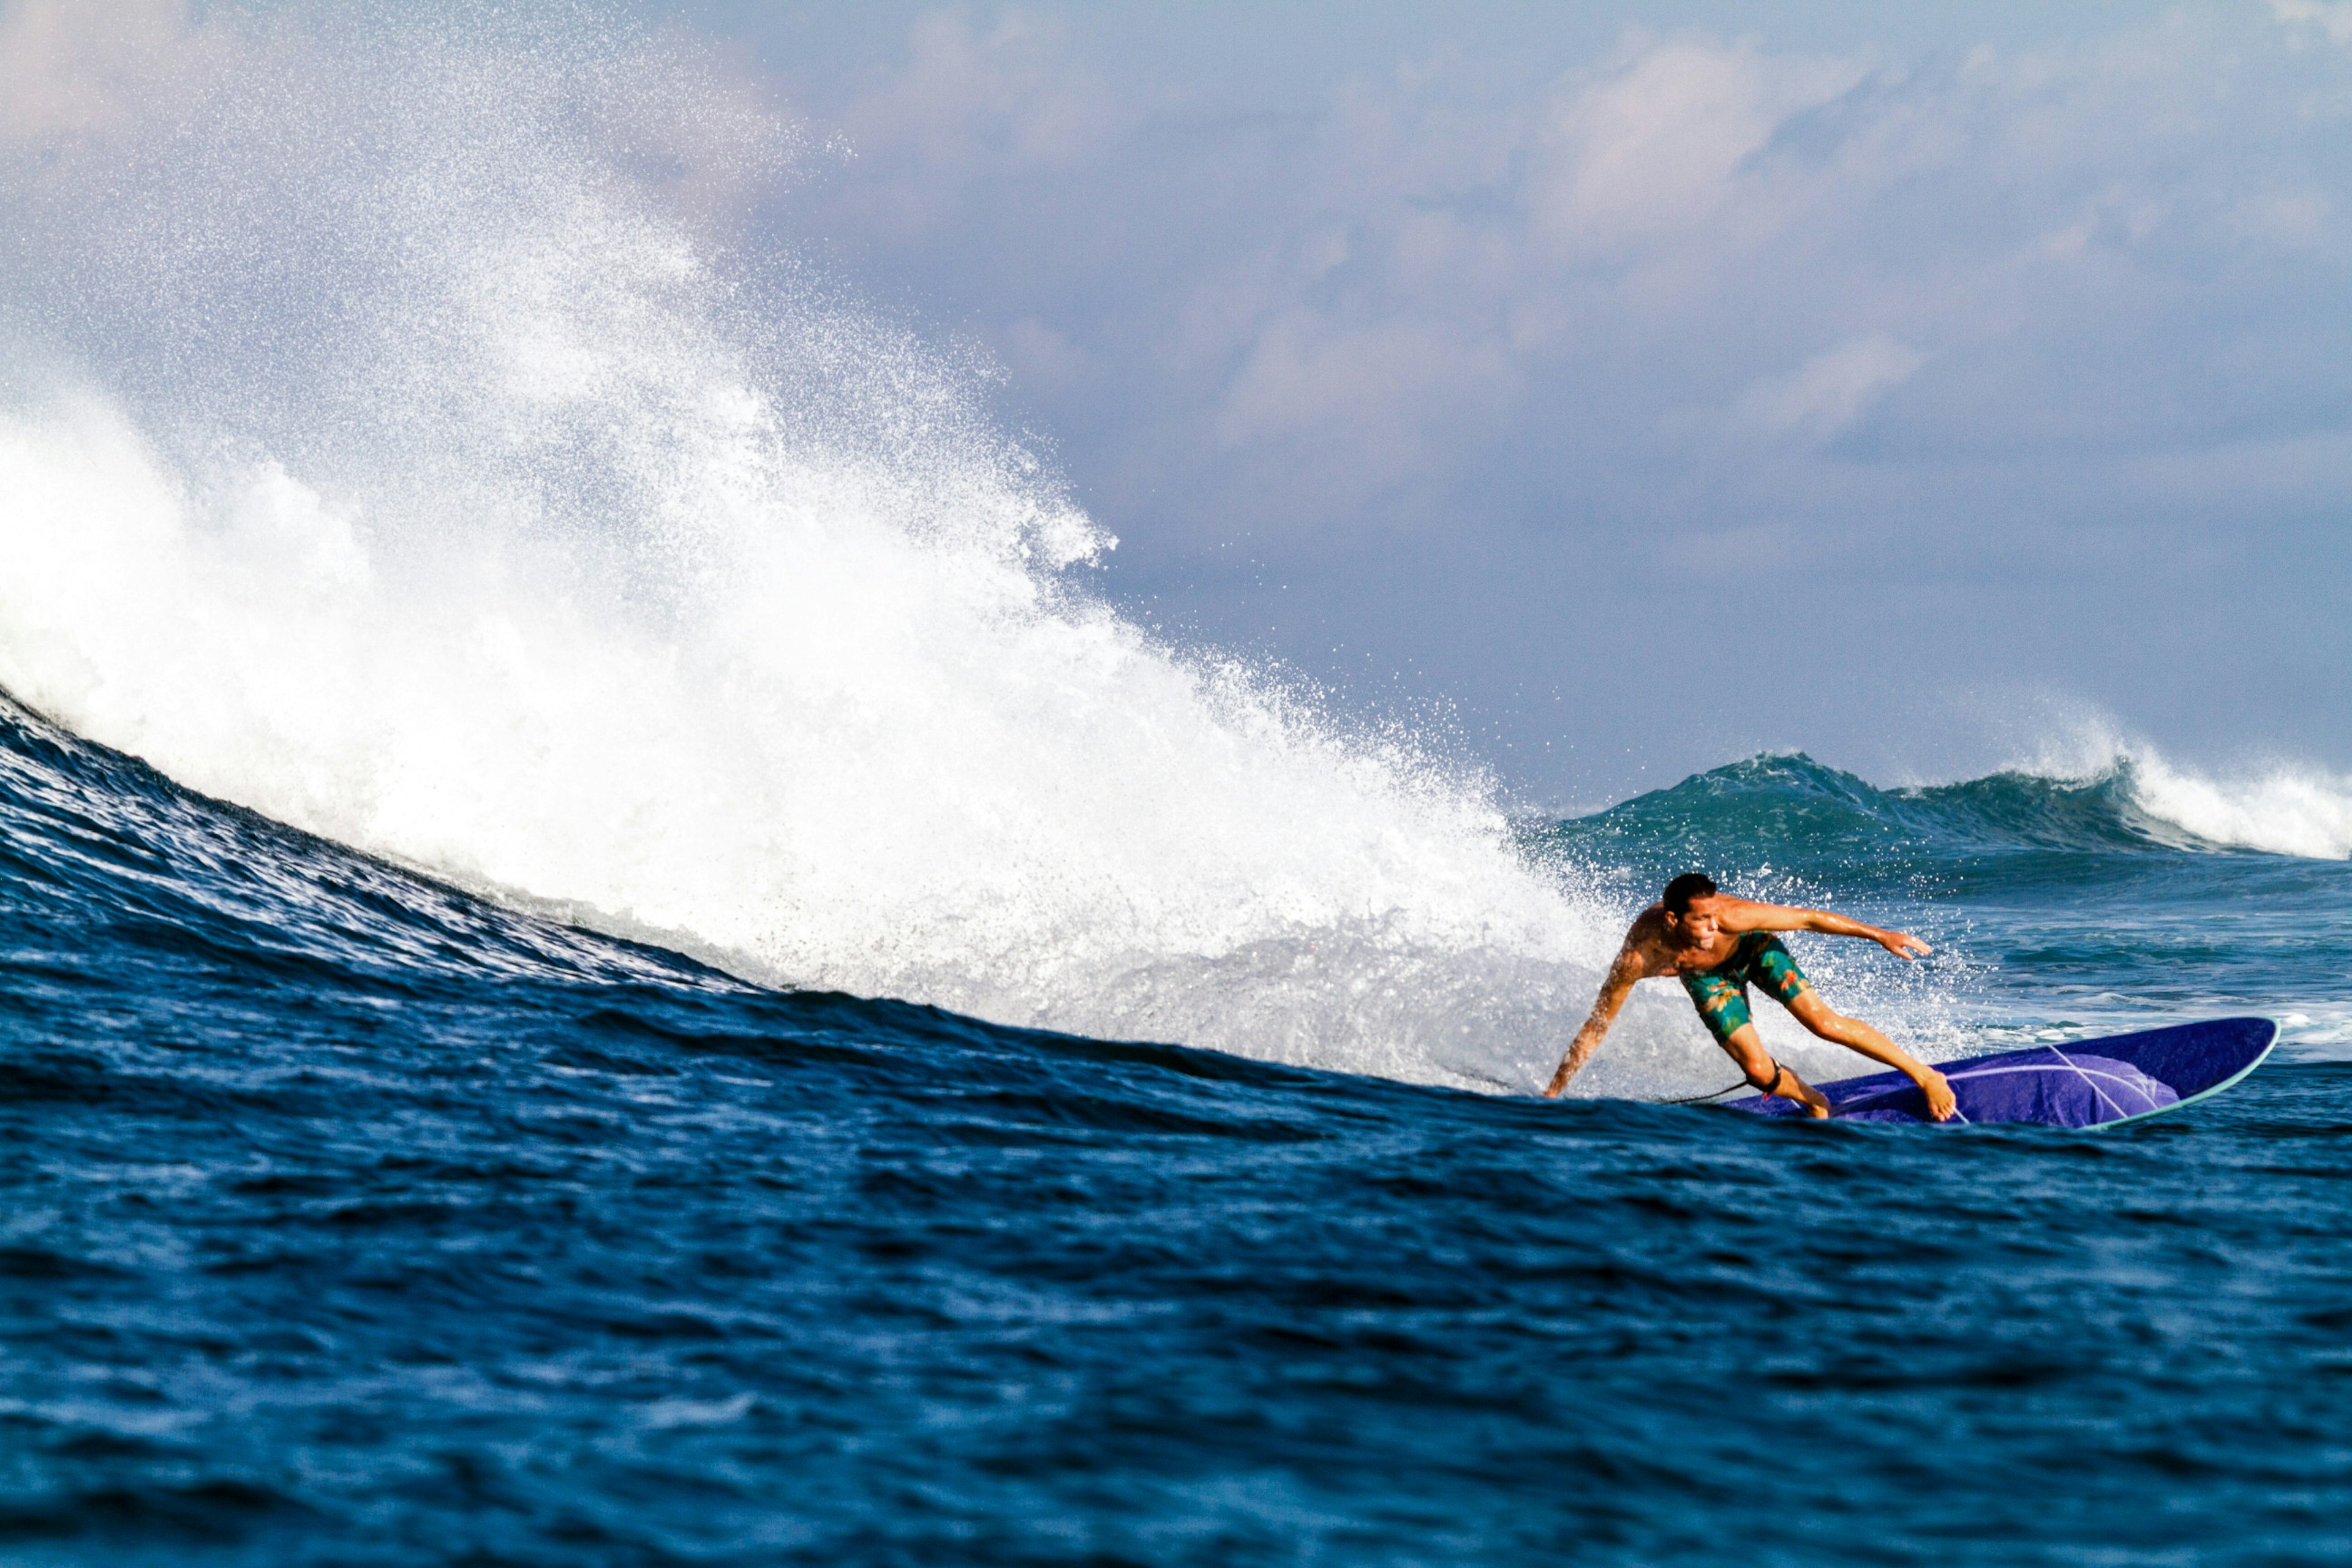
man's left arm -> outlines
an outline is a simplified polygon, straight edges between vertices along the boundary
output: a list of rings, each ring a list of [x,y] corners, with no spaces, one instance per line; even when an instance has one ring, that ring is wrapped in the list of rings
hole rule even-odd
[[[1830,911],[1787,906],[1778,906],[1740,900],[1717,912],[1717,924],[1733,932],[1804,931],[1873,940],[1906,961],[1932,952],[1932,947],[1914,935],[1873,927]]]

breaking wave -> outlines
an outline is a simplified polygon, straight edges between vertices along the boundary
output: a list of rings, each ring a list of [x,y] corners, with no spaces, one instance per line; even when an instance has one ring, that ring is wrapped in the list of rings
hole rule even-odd
[[[219,10],[173,46],[201,79],[151,112],[136,102],[9,148],[5,195],[23,245],[0,308],[27,364],[0,416],[0,685],[77,733],[145,759],[184,784],[480,891],[691,953],[761,982],[929,1001],[1000,1022],[1165,1040],[1413,1079],[1519,1088],[1549,1069],[1562,1013],[1587,1002],[1611,933],[1568,882],[1525,861],[1486,784],[1399,740],[1348,731],[1252,668],[1167,648],[1091,595],[1084,573],[1111,545],[1041,458],[992,419],[990,372],[864,309],[809,267],[714,238],[675,197],[698,163],[789,182],[796,132],[783,121],[675,124],[666,104],[728,101],[723,72],[669,43],[580,21],[319,32]]]

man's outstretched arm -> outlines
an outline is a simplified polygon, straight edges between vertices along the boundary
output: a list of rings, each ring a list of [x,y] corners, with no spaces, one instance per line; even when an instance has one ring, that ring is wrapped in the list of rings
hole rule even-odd
[[[1873,940],[1906,961],[1932,952],[1930,945],[1915,936],[1864,924],[1831,911],[1766,904],[1726,898],[1715,916],[1721,928],[1733,932],[1804,931]]]
[[[1576,1037],[1548,1088],[1543,1091],[1546,1098],[1558,1098],[1575,1074],[1594,1053],[1637,982],[1644,977],[1645,964],[1630,944],[1622,949],[1603,982],[1594,1006]]]

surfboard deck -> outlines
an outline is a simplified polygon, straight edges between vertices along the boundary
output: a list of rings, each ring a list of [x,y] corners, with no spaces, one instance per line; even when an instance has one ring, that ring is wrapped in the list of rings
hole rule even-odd
[[[2241,1016],[1996,1053],[1935,1064],[1950,1083],[1959,1106],[1951,1124],[2019,1122],[2081,1128],[2113,1126],[2181,1109],[2221,1092],[2255,1070],[2274,1046],[2277,1026],[2268,1018]],[[1832,1104],[1832,1120],[1917,1123],[1928,1121],[1924,1093],[1899,1072],[1890,1071],[1816,1085]],[[1805,1115],[1803,1108],[1793,1101],[1757,1095],[1726,1103],[1761,1115]]]

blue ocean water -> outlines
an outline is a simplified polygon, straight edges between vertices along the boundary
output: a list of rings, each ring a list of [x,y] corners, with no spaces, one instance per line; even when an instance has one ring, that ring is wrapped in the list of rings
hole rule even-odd
[[[56,9],[60,71],[0,153],[0,1563],[34,1565],[371,1564],[2336,1563],[2352,1537],[2345,1114],[2352,1082],[2352,789],[2289,763],[2218,780],[2063,724],[2034,767],[1934,788],[1886,789],[1797,755],[1757,756],[1575,820],[1528,816],[1410,724],[1358,723],[1281,671],[1167,639],[1089,585],[1112,545],[1039,438],[1015,434],[984,352],[930,341],[766,224],[834,155],[690,39],[593,5],[199,6],[114,37],[101,8]],[[1789,1125],[1675,1100],[1734,1081],[1673,988],[1646,987],[1565,1104],[1537,1100],[1629,915],[1693,866],[1751,895],[1843,908],[1936,944],[1913,968],[1864,943],[1796,940],[1826,995],[1930,1057],[2241,1013],[2281,1020],[2273,1062],[2217,1100],[2119,1132]],[[1806,1041],[1767,1005],[1766,1038],[1810,1075],[1867,1068]]]
[[[2324,1058],[2352,946],[2347,863],[2224,849],[2145,814],[2126,775],[2083,784],[2011,776],[1893,793],[1796,758],[1755,758],[1591,817],[1524,828],[1526,854],[1642,887],[1690,863],[1932,928],[1953,965],[1912,994],[1961,1043],[2250,1010],[2297,1016],[2280,1058],[2221,1100],[2121,1132],[1790,1125],[1713,1108],[1467,1093],[1189,1049],[994,1026],[930,1007],[751,986],[685,958],[518,913],[182,789],[143,765],[10,709],[0,723],[0,1559],[28,1564],[378,1563],[2338,1563],[2352,1551],[2352,1067]]]

